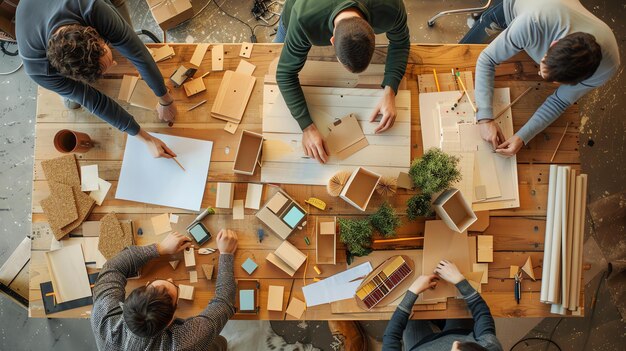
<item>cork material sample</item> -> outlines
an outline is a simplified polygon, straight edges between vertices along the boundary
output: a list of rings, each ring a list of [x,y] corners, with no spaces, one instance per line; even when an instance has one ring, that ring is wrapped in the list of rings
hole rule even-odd
[[[68,185],[52,182],[49,183],[51,195],[47,198],[41,201],[41,206],[46,216],[51,227],[62,228],[68,225],[78,219],[78,215],[72,187]]]
[[[74,221],[67,225],[61,228],[50,225],[56,239],[59,240],[69,233],[80,226],[87,218],[91,212],[95,205],[95,201],[90,197],[84,193],[80,190],[80,185],[71,187],[73,194],[75,206],[78,216]]]
[[[74,186],[80,186],[81,183],[78,171],[78,168],[74,154],[68,155],[53,159],[42,161],[42,167],[47,180],[50,182],[54,182]]]
[[[110,213],[101,219],[100,224],[100,238],[98,248],[100,252],[104,255],[107,260],[109,260],[126,247],[132,244],[132,226],[128,223],[121,224],[114,213]]]

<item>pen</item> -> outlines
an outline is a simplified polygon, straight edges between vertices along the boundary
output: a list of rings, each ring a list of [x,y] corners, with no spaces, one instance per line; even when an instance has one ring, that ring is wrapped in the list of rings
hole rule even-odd
[[[515,299],[516,301],[518,305],[521,299],[521,281],[519,271],[515,276],[515,288],[514,292],[515,296]]]

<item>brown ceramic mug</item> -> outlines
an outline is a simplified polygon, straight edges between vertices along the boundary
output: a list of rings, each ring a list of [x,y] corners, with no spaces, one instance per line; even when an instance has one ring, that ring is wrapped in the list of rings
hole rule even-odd
[[[54,140],[54,145],[57,150],[62,153],[68,153],[72,152],[81,153],[85,153],[95,145],[87,134],[80,132],[64,129],[56,133]]]

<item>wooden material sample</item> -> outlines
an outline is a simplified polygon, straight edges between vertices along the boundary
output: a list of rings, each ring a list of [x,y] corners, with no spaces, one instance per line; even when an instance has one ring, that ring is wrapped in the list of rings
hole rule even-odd
[[[188,300],[193,300],[194,296],[194,287],[189,285],[180,284],[178,285],[179,289],[179,299]]]
[[[344,187],[340,195],[340,197],[361,211],[365,211],[373,193],[377,185],[381,178],[379,174],[375,173],[364,168],[358,167],[352,174],[347,183]]]
[[[69,212],[72,205],[76,209],[77,215],[76,219],[62,227],[60,227],[50,224],[56,240],[59,240],[79,226],[87,217],[89,215],[95,204],[94,200],[92,199],[86,194],[80,191],[80,187],[79,185],[71,187],[71,190],[74,196],[71,197],[65,192],[57,197],[54,194],[55,183],[50,183],[53,193],[48,200],[42,200],[42,207],[47,214],[51,214],[53,212],[57,212],[51,215],[53,216],[52,222],[66,222],[67,218],[67,213],[58,213],[59,210],[67,209]],[[54,209],[48,206],[60,206]],[[46,212],[45,208],[49,208]]]
[[[175,260],[173,261],[169,261],[169,263],[173,270],[177,270],[176,269],[178,266],[180,262],[180,260]]]
[[[293,317],[299,320],[306,309],[306,304],[302,301],[297,298],[293,297],[286,310],[286,313]]]
[[[509,269],[509,278],[513,279],[518,272],[519,272],[520,268],[519,266],[515,265],[511,265]]]
[[[529,256],[526,261],[522,268],[522,269],[533,281],[537,280],[535,278],[534,270],[532,262],[531,257]]]
[[[244,200],[234,200],[233,203],[233,220],[240,220],[244,219]]]
[[[51,192],[51,196],[41,201],[41,206],[51,226],[51,227],[60,229],[75,221],[78,217],[73,191],[71,186],[63,184],[50,182],[49,184]]]
[[[221,82],[213,105],[211,111],[211,116],[228,122],[239,123],[242,118],[257,78],[253,76],[232,71],[226,71]]]
[[[251,76],[256,68],[256,66],[249,62],[241,59],[236,70],[234,71],[237,73],[243,74]]]
[[[466,231],[477,219],[468,201],[466,200],[458,189],[448,189],[441,193],[438,198],[434,201],[433,206],[435,211],[444,222],[453,230],[460,233]]]
[[[190,78],[188,74],[188,70],[189,69],[182,65],[170,76],[170,80],[173,84],[175,88],[177,88],[183,84],[189,78]]]
[[[197,283],[198,281],[198,276],[197,271],[193,270],[192,270],[190,271],[189,272],[189,277],[190,283]]]
[[[201,92],[206,91],[206,87],[202,78],[197,78],[188,81],[185,83],[183,85],[187,97],[190,97]]]
[[[307,211],[306,211],[296,202],[283,192],[278,192],[256,213],[256,217],[269,227],[273,232],[277,234],[280,238],[285,239],[300,225],[306,220]]]
[[[477,262],[493,262],[493,236],[489,235],[478,235],[477,238]]]
[[[152,50],[152,58],[158,63],[162,61],[166,60],[175,56],[175,53],[172,47],[166,44],[159,48],[155,49]]]
[[[283,241],[283,242],[273,253],[269,253],[266,259],[292,277],[295,273],[306,260],[306,255],[304,254],[293,245],[287,241]]]
[[[270,199],[266,205],[266,207],[274,213],[276,214],[280,213],[281,210],[285,204],[289,201],[287,197],[283,194],[280,192],[278,192]]]
[[[474,212],[477,218],[477,220],[466,229],[470,232],[483,232],[489,227],[490,221],[490,214],[488,210],[486,211],[480,211]]]
[[[424,235],[423,263],[422,265],[423,273],[433,272],[441,260],[445,259],[456,264],[462,274],[470,271],[470,264],[468,244],[468,238],[466,233],[457,233],[453,231],[441,220],[434,220],[432,221],[426,221]],[[423,299],[428,300],[456,296],[456,287],[453,285],[440,280],[436,289],[432,290],[428,289],[423,294]]]
[[[283,311],[283,304],[284,286],[270,285],[268,290],[267,309],[270,311]]]
[[[382,263],[368,274],[357,288],[355,294],[355,298],[358,304],[361,308],[369,310],[377,306],[386,306],[401,296],[405,294],[408,287],[412,284],[415,273],[413,260],[407,256],[396,255],[391,257]]]
[[[487,284],[488,282],[488,267],[489,267],[488,263],[473,263],[472,266],[472,272],[483,272],[482,279],[481,277],[480,283],[483,284]]]
[[[99,178],[98,181],[98,190],[92,191],[89,193],[89,197],[91,197],[95,202],[98,206],[101,206],[108,193],[111,187],[111,183]]]
[[[316,225],[316,263],[321,264],[336,264],[336,217],[318,217]]]
[[[237,150],[233,167],[233,171],[240,174],[253,175],[259,160],[263,143],[263,136],[259,134],[247,130],[243,130],[241,136]]]
[[[28,262],[31,256],[31,239],[27,237],[22,240],[22,241],[0,268],[0,283],[8,287]]]
[[[329,152],[329,155],[336,155],[340,160],[344,160],[359,151],[368,146],[369,144],[363,133],[355,115],[350,113],[349,115],[335,121],[328,126],[329,132],[325,139],[325,142]]]
[[[212,61],[211,62],[212,66],[211,70],[214,71],[222,71],[223,69],[223,63],[224,49],[223,45],[214,45],[211,50],[212,57]]]
[[[80,179],[78,171],[78,168],[74,154],[70,154],[60,157],[41,161],[41,165],[47,180],[53,182],[73,186],[80,186]]]
[[[224,130],[231,134],[235,134],[235,133],[237,129],[239,124],[237,123],[227,122],[225,125]]]
[[[397,187],[399,188],[403,188],[408,190],[412,190],[416,186],[414,186],[413,182],[408,173],[404,172],[399,172],[397,179]]]
[[[157,216],[152,217],[151,220],[155,235],[159,235],[173,231],[172,230],[172,228],[170,224],[170,218],[169,214],[165,213],[162,214]]]
[[[207,280],[211,280],[213,275],[214,267],[214,265],[204,264],[202,264],[201,267],[204,274]]]
[[[245,208],[256,209],[257,211],[260,207],[263,189],[263,184],[248,183],[247,188],[245,203]]]
[[[195,258],[195,252],[193,247],[189,247],[183,251],[183,254],[185,263],[185,267],[189,268],[190,267],[195,267],[196,263]]]
[[[241,48],[239,54],[240,57],[249,58],[250,58],[252,53],[253,47],[254,44],[252,43],[243,42],[241,45]]]
[[[130,232],[125,231],[114,213],[109,213],[100,220],[100,237],[98,247],[99,250],[107,260],[109,260],[126,247],[133,244],[133,238],[132,231]]]
[[[232,208],[234,193],[234,185],[231,183],[217,183],[216,204],[215,208]]]
[[[203,59],[209,46],[209,44],[203,43],[198,43],[196,47],[193,54],[191,60],[190,58],[190,63],[198,67],[200,67]]]
[[[71,245],[58,250],[50,251],[45,253],[49,271],[55,293],[55,302],[61,303],[91,296],[92,294],[86,268],[84,262],[83,254],[81,245]]]

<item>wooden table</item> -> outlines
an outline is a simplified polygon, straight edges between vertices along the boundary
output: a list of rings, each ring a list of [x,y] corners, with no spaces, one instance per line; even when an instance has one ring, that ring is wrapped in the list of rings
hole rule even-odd
[[[578,134],[579,120],[578,108],[575,104],[517,154],[521,206],[515,209],[491,211],[491,222],[485,233],[494,236],[494,262],[489,265],[489,283],[482,286],[482,294],[495,317],[537,317],[550,316],[548,305],[539,302],[544,241],[549,161],[567,122],[569,127],[554,161],[579,168]],[[154,112],[124,105],[144,128],[150,131],[214,141],[214,148],[202,206],[214,206],[217,181],[236,181],[235,198],[245,198],[246,182],[260,181],[259,169],[252,177],[232,173],[233,160],[242,128],[260,133],[263,78],[271,61],[279,55],[282,46],[275,44],[255,44],[250,61],[258,67],[254,73],[258,79],[238,131],[234,136],[223,130],[225,122],[210,117],[210,112],[223,72],[213,72],[206,78],[207,92],[186,98],[182,89],[173,89],[167,79],[180,64],[188,66],[196,44],[172,44],[177,56],[158,64],[177,102],[179,114],[172,129],[158,120]],[[97,220],[114,210],[120,219],[132,219],[135,228],[142,227],[144,234],[135,238],[138,245],[145,245],[162,240],[151,232],[150,218],[164,212],[182,214],[181,221],[189,220],[193,215],[177,209],[114,199],[123,155],[126,135],[83,110],[66,110],[57,95],[40,88],[38,94],[32,211],[33,230],[46,227],[46,219],[39,202],[50,194],[40,161],[60,156],[53,146],[52,140],[56,131],[65,128],[88,133],[98,144],[86,154],[76,154],[80,164],[99,164],[100,177],[113,184],[103,205],[95,208],[88,219]],[[279,238],[268,232],[262,243],[257,241],[256,228],[260,226],[252,210],[245,209],[246,221],[231,221],[232,211],[220,209],[208,222],[209,229],[215,232],[223,226],[238,230],[240,240],[235,262],[235,279],[259,279],[261,284],[260,313],[254,317],[238,316],[234,317],[279,320],[293,318],[282,312],[268,312],[266,308],[268,285],[285,285],[284,307],[293,296],[302,298],[303,267],[291,278],[265,260],[265,256],[280,244]],[[432,72],[433,67],[442,73],[451,69],[475,71],[475,62],[484,45],[412,45],[405,77],[407,89],[411,90],[412,140],[412,158],[422,155],[417,75]],[[513,108],[515,131],[521,127],[556,86],[538,80],[536,64],[526,55],[519,55],[497,68],[496,87],[510,87],[512,99],[531,86],[537,88]],[[29,292],[31,317],[45,317],[39,284],[50,280],[43,252],[49,249],[49,236],[36,234],[33,240]],[[330,197],[323,186],[283,185],[284,189],[301,204],[310,196],[318,197],[328,204],[327,210],[323,212],[311,207],[308,223],[313,223],[316,215],[363,216],[360,212],[342,200]],[[130,280],[127,287],[128,292],[155,277],[171,277],[178,283],[188,283],[188,275],[182,264],[174,272],[168,263],[169,257],[149,262],[139,280]],[[214,295],[215,280],[207,281],[201,272],[194,301],[180,301],[177,313],[183,317],[198,314]],[[528,255],[534,263],[537,281],[524,280],[522,301],[516,305],[513,294],[513,280],[508,278],[510,264],[523,265]],[[134,67],[117,54],[118,65],[96,86],[111,97],[117,97],[122,74],[136,74]],[[307,309],[302,318],[313,320],[344,319],[388,319],[390,314],[332,314],[328,304]],[[413,318],[427,319],[468,317],[469,313],[463,300],[449,299],[446,311],[427,311],[416,313]],[[315,237],[312,224],[296,232],[287,239],[315,261]],[[336,265],[320,265],[323,278],[346,269],[344,247],[339,242]],[[240,44],[225,44],[224,69],[235,70],[239,61]],[[425,218],[410,222],[404,217],[398,236],[411,236],[423,233]],[[401,189],[389,201],[404,215],[406,202],[414,193]],[[90,306],[48,316],[56,318],[89,318]],[[310,54],[312,60],[332,60],[334,56],[331,48],[314,48]],[[260,265],[251,277],[240,267],[247,257],[252,257]],[[197,76],[210,70],[211,53],[207,52]],[[197,264],[217,262],[217,255],[202,256],[196,255]],[[367,212],[375,211],[383,201],[380,196],[373,196]],[[384,63],[385,49],[377,49],[374,58],[375,63]],[[316,275],[310,263],[306,273],[308,285]],[[206,98],[207,103],[191,112],[185,110]],[[311,240],[311,245],[305,245],[305,235]]]

